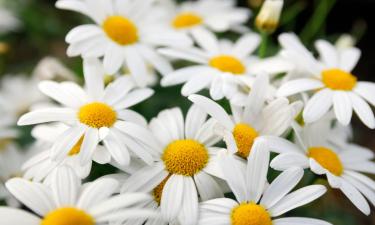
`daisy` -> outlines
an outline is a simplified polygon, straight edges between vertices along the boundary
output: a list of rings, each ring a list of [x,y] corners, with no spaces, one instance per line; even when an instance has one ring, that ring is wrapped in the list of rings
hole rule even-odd
[[[169,61],[159,55],[155,50],[155,46],[187,46],[191,45],[191,40],[186,35],[180,34],[162,25],[157,16],[154,16],[153,9],[154,0],[137,1],[139,0],[118,0],[114,1],[100,0],[60,0],[55,3],[58,8],[66,9],[76,11],[84,14],[90,17],[97,24],[89,24],[76,27],[67,34],[66,40],[70,45],[67,51],[68,56],[99,57],[103,57],[105,71],[109,74],[116,73],[124,64],[130,71],[133,74],[139,85],[143,85],[143,80],[149,74],[147,65],[150,64],[163,75],[171,72],[172,68]]]
[[[216,100],[221,99],[224,97],[230,98],[236,93],[239,86],[245,84],[247,79],[251,79],[252,75],[251,68],[253,62],[257,61],[256,57],[251,55],[259,45],[260,39],[259,35],[252,33],[244,34],[235,44],[227,40],[223,40],[219,41],[214,34],[208,31],[202,31],[197,41],[200,48],[163,48],[159,50],[162,54],[171,57],[197,63],[198,65],[184,67],[173,72],[164,77],[161,82],[162,86],[168,86],[185,83],[181,91],[182,95],[187,96],[191,94],[196,93],[205,88],[209,89],[211,97]]]
[[[232,157],[223,157],[221,165],[225,177],[229,185],[235,196],[236,200],[228,198],[221,198],[215,199],[201,203],[200,208],[200,217],[198,225],[277,225],[293,225],[297,224],[316,225],[329,225],[330,223],[316,219],[296,217],[274,218],[283,215],[291,210],[309,203],[323,195],[327,189],[322,185],[310,185],[289,193],[299,182],[303,176],[303,169],[295,167],[287,170],[279,175],[267,188],[266,184],[269,161],[269,152],[262,149],[254,149],[254,151],[250,156],[248,161],[246,170],[242,171],[235,162]]]
[[[238,31],[243,31],[247,30],[243,24],[250,18],[251,12],[249,9],[236,7],[236,1],[232,0],[209,0],[189,2],[184,2],[178,5],[174,1],[164,0],[160,0],[160,4],[164,7],[167,22],[171,27],[177,31],[190,33],[197,41],[199,38],[199,34],[202,30],[207,29],[216,32],[223,32],[231,30]]]
[[[375,158],[372,151],[351,143],[345,140],[348,136],[344,130],[338,132],[330,127],[331,121],[325,118],[317,123],[306,125],[304,128],[295,126],[295,132],[297,137],[296,144],[284,139],[275,138],[267,144],[276,152],[281,153],[271,163],[271,167],[277,170],[284,170],[296,166],[304,168],[308,168],[317,175],[325,175],[329,183],[332,188],[340,189],[357,208],[366,215],[370,215],[370,209],[369,205],[365,199],[365,196],[374,206],[375,202],[375,183],[372,179],[360,173],[366,173],[375,174],[375,163],[371,161]]]
[[[195,225],[198,218],[198,201],[223,196],[223,193],[219,185],[214,178],[221,176],[217,163],[217,154],[221,149],[212,146],[220,140],[212,131],[215,121],[211,119],[206,121],[207,114],[203,112],[197,107],[193,105],[189,110],[184,123],[183,114],[179,108],[168,109],[160,112],[158,116],[150,121],[150,127],[156,138],[156,140],[149,139],[158,153],[154,158],[155,162],[153,166],[147,166],[132,174],[122,187],[122,192],[132,192],[137,191],[149,193],[153,193],[154,201],[150,202],[150,206],[156,209],[160,206],[164,221],[172,223],[178,220],[182,225]]]
[[[151,134],[145,127],[146,123],[145,119],[139,114],[131,110],[126,109],[150,97],[154,92],[150,89],[134,89],[133,83],[128,81],[127,77],[120,78],[104,88],[103,76],[104,72],[100,61],[96,59],[86,59],[84,62],[84,74],[86,85],[85,91],[75,83],[69,82],[58,83],[50,81],[44,81],[40,83],[39,87],[42,92],[63,105],[63,107],[50,108],[46,108],[30,112],[22,116],[18,122],[19,125],[27,125],[51,122],[63,122],[67,124],[71,127],[58,137],[56,142],[53,146],[51,155],[53,160],[64,160],[77,143],[81,143],[81,147],[75,152],[79,157],[81,165],[86,165],[92,158],[99,142],[102,141],[111,156],[112,159],[122,165],[128,165],[130,161],[130,150],[135,155],[148,163],[152,162],[149,144],[147,139]]]
[[[267,88],[269,84],[268,77],[260,75],[254,83],[254,87],[247,98],[245,106],[241,107],[231,105],[233,115],[231,116],[217,103],[203,96],[197,95],[192,95],[188,98],[200,107],[217,121],[218,124],[215,127],[215,131],[223,137],[229,151],[234,154],[236,153],[243,158],[246,159],[254,147],[257,140],[264,136],[280,136],[290,127],[301,107],[301,103],[297,102],[290,104],[286,98],[281,98],[275,99],[266,105],[265,102]]]
[[[375,84],[368,82],[360,82],[351,72],[359,60],[361,52],[356,48],[351,48],[339,49],[324,40],[318,40],[315,45],[320,55],[320,61],[316,60],[310,55],[300,54],[305,50],[300,50],[301,46],[296,49],[293,53],[297,56],[301,55],[301,60],[309,57],[309,60],[303,61],[306,69],[305,73],[309,75],[308,77],[289,81],[282,85],[278,91],[278,96],[290,96],[299,93],[309,91],[315,91],[303,110],[303,118],[306,123],[311,123],[320,119],[333,107],[336,117],[341,124],[348,125],[352,117],[353,110],[367,127],[371,128],[375,128],[375,119],[372,111],[368,103],[375,106]],[[288,35],[280,37],[282,39],[288,39]],[[295,42],[299,40],[289,38]]]
[[[153,212],[141,208],[142,203],[150,198],[148,195],[135,193],[112,196],[119,185],[116,180],[108,178],[99,179],[83,186],[75,173],[68,168],[64,168],[55,172],[50,185],[32,182],[18,178],[11,179],[6,185],[9,191],[28,208],[37,214],[37,216],[27,211],[4,207],[0,207],[0,223],[6,225],[16,224],[29,225],[66,225],[70,224],[91,225],[99,225],[108,224],[109,221],[115,221],[136,218],[146,218],[149,216],[155,216]]]

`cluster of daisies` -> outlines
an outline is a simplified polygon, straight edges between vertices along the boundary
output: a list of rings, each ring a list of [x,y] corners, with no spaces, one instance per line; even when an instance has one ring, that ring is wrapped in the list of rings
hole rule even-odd
[[[375,205],[375,181],[363,174],[375,174],[374,152],[351,142],[352,132],[350,127],[353,111],[368,128],[375,129],[375,117],[369,105],[375,105],[375,84],[358,80],[351,72],[360,58],[360,50],[350,45],[334,45],[324,40],[315,41],[316,54],[307,49],[294,33],[283,33],[278,38],[281,49],[274,57],[262,58],[256,53],[262,40],[261,35],[247,28],[245,24],[251,15],[248,9],[237,7],[234,0],[210,0],[190,1],[178,4],[173,0],[57,0],[57,8],[76,11],[89,17],[92,22],[73,28],[66,36],[68,56],[80,56],[83,60],[84,86],[79,85],[71,71],[52,58],[44,58],[32,79],[16,79],[9,75],[1,82],[0,101],[2,117],[0,124],[0,197],[10,207],[0,207],[0,225],[94,225],[98,224],[121,225],[297,225],[330,225],[319,218],[281,217],[285,213],[316,200],[325,194],[327,187],[313,182],[306,186],[299,185],[306,171],[328,180],[329,188],[338,189],[365,215],[371,214],[370,205]],[[181,94],[190,100],[191,105],[186,114],[178,107],[162,110],[149,121],[131,108],[157,94],[152,87],[160,83],[162,87],[182,85]],[[271,32],[277,25],[283,5],[283,0],[266,0],[256,20],[257,27],[264,32]],[[35,140],[27,153],[21,152],[14,142],[21,133],[12,126],[16,119],[19,126],[33,125],[31,133]],[[115,166],[119,171],[85,183],[94,163]],[[237,40],[220,39],[216,33],[231,32],[238,35]],[[269,168],[281,172],[276,178],[269,182]]]

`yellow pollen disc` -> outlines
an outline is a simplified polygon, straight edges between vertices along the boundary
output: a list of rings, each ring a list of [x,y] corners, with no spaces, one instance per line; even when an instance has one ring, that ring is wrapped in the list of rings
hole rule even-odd
[[[325,85],[327,87],[334,90],[343,90],[348,91],[352,90],[355,86],[357,82],[357,78],[353,75],[342,70],[338,69],[329,69],[331,70],[326,70],[322,72],[322,81]]]
[[[207,150],[204,145],[194,140],[178,140],[171,143],[166,147],[162,156],[166,169],[169,173],[182,175],[187,176],[192,176],[200,171],[205,167],[208,162],[209,156]]]
[[[337,176],[339,176],[343,173],[344,169],[343,165],[337,154],[335,152],[328,148],[322,147],[310,147],[308,151],[308,157],[315,159],[319,164],[333,174]]]
[[[238,150],[237,154],[246,159],[249,155],[253,144],[256,137],[258,137],[258,134],[256,130],[250,126],[246,124],[242,123],[235,125],[233,132],[233,135],[235,139],[237,146]]]
[[[79,109],[78,116],[80,122],[94,128],[109,127],[110,127],[115,123],[117,119],[117,115],[115,111],[109,106],[107,104],[96,102],[88,104],[87,104],[83,106]]]
[[[223,72],[226,72],[231,73],[235,75],[240,75],[244,73],[245,73],[246,69],[242,62],[238,59],[232,56],[226,55],[221,55],[212,58],[209,63],[211,67],[213,67]]]
[[[135,24],[130,20],[124,17],[120,16],[109,16],[104,22],[102,26],[103,29],[107,35],[107,36],[120,45],[128,45],[133,44],[137,42],[139,38],[138,35],[138,30]]]
[[[172,22],[172,26],[177,29],[180,29],[192,27],[198,25],[202,23],[203,21],[202,17],[194,13],[189,12],[185,12],[178,15],[174,18]]]
[[[159,185],[154,188],[152,193],[153,193],[154,200],[160,205],[161,200],[162,196],[162,194],[164,187],[170,176],[169,174]]]
[[[261,206],[253,203],[243,203],[233,209],[231,215],[231,224],[234,225],[272,225],[272,221],[270,216],[269,214],[264,207]]]
[[[76,154],[80,153],[81,146],[83,141],[84,136],[82,136],[79,140],[73,147],[69,152],[68,155],[71,156],[78,155]]]
[[[75,208],[61,208],[51,212],[45,216],[40,225],[95,225],[95,222],[93,218],[89,215],[83,211]]]

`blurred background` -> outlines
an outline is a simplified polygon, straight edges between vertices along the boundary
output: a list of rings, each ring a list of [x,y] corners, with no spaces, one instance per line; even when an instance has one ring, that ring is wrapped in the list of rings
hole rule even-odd
[[[46,57],[53,57],[73,71],[76,75],[79,82],[82,76],[81,58],[67,58],[65,53],[67,46],[64,41],[65,34],[75,26],[90,21],[85,17],[73,12],[59,10],[54,7],[55,0],[0,0],[0,7],[7,7],[18,19],[10,32],[0,33],[0,76],[15,76],[20,73],[26,76],[32,75],[39,62]],[[354,73],[361,80],[375,81],[375,32],[375,0],[286,0],[280,28],[273,36],[273,43],[267,54],[271,55],[277,52],[277,35],[283,32],[294,32],[298,34],[306,45],[311,48],[315,40],[319,38],[326,38],[333,42],[337,41],[343,34],[349,34],[362,51],[362,57]],[[311,206],[305,207],[295,210],[293,214],[325,219],[337,225],[375,225],[375,213],[368,217],[364,216],[337,191],[330,191],[329,195],[316,202]],[[160,110],[178,105],[185,109],[190,105],[179,94],[180,87],[164,88],[156,87],[157,94],[151,99],[135,108],[148,118],[155,116]],[[375,131],[367,129],[355,118],[353,122],[354,134],[356,142],[371,149],[375,149]],[[238,0],[238,4],[244,7],[251,7],[255,16],[263,0]],[[29,134],[30,130],[26,129],[19,141],[26,146],[31,139]],[[94,172],[95,176],[111,172],[114,168],[103,168],[96,166]],[[0,29],[1,21],[6,19],[0,11]],[[253,28],[253,19],[247,24]],[[234,34],[221,34],[230,36]],[[22,93],[23,90],[15,90]]]

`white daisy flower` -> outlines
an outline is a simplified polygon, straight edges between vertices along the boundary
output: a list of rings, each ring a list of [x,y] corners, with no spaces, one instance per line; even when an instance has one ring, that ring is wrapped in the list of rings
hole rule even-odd
[[[197,36],[204,29],[208,29],[215,32],[223,32],[231,30],[236,31],[242,31],[247,30],[243,24],[250,18],[251,13],[249,9],[245,8],[240,8],[236,6],[236,1],[232,0],[209,0],[189,2],[189,1],[177,5],[175,1],[161,0],[161,3],[164,8],[167,21],[171,27],[177,31],[186,32],[190,33],[194,38],[198,40]]]
[[[246,105],[242,107],[231,105],[232,117],[217,103],[203,96],[197,95],[192,95],[188,98],[200,107],[217,121],[218,124],[215,127],[215,131],[223,137],[229,151],[240,156],[245,159],[247,158],[257,142],[258,139],[268,139],[273,137],[282,135],[291,125],[300,108],[302,107],[300,102],[291,103],[285,98],[279,98],[272,101],[265,105],[266,94],[269,83],[267,76],[257,76],[256,82],[246,101]]]
[[[156,208],[160,207],[161,212],[166,223],[172,223],[178,220],[183,225],[195,225],[198,218],[198,201],[211,199],[223,195],[221,188],[214,178],[221,176],[217,163],[217,154],[221,149],[212,146],[220,140],[212,131],[215,121],[211,119],[206,121],[207,114],[203,112],[197,107],[193,105],[189,110],[185,122],[180,108],[175,108],[162,111],[159,115],[150,122],[150,127],[156,138],[155,142],[153,145],[158,153],[155,157],[155,161],[154,165],[145,167],[131,175],[129,179],[125,182],[122,188],[122,192],[130,192],[139,191],[148,193],[152,192],[154,197],[154,201],[150,202],[150,207]],[[151,220],[148,224],[152,224]]]
[[[155,46],[187,46],[191,45],[191,40],[186,35],[180,34],[162,25],[158,18],[153,16],[153,6],[154,0],[146,0],[142,1],[134,0],[115,0],[111,1],[103,0],[60,0],[55,4],[59,8],[76,11],[84,14],[90,17],[97,24],[89,24],[76,27],[67,34],[66,40],[70,45],[67,52],[68,56],[99,57],[103,57],[105,71],[109,74],[116,73],[124,64],[130,71],[133,74],[139,85],[143,85],[144,77],[148,76],[149,71],[146,64],[150,64],[163,75],[171,72],[172,68],[169,62],[155,51]]]
[[[7,182],[6,186],[11,193],[27,207],[38,215],[38,216],[26,211],[5,207],[0,207],[0,223],[4,225],[18,224],[21,225],[58,225],[77,224],[84,225],[101,225],[108,224],[109,221],[116,221],[137,218],[146,218],[149,216],[155,216],[155,213],[149,210],[143,209],[142,204],[151,197],[144,194],[132,193],[113,196],[119,185],[116,180],[108,178],[99,179],[83,186],[72,170],[68,168],[64,168],[56,171],[50,185],[32,182],[19,178],[15,178]]]
[[[256,57],[251,55],[258,46],[260,39],[259,35],[252,33],[244,34],[235,44],[227,40],[223,40],[219,41],[215,35],[208,31],[202,31],[199,38],[197,39],[198,45],[202,48],[165,48],[158,50],[163,54],[170,57],[189,61],[198,64],[198,65],[184,67],[173,72],[164,77],[160,83],[164,86],[170,86],[185,83],[181,91],[182,95],[187,96],[191,94],[196,93],[205,88],[209,89],[211,97],[216,100],[221,99],[224,97],[230,98],[236,93],[239,86],[243,84],[252,77],[251,67],[253,62],[257,61]]]
[[[282,85],[278,91],[278,96],[288,96],[307,91],[316,91],[307,103],[303,113],[303,118],[306,123],[311,123],[320,119],[333,107],[336,117],[341,124],[348,125],[352,117],[353,110],[367,127],[371,128],[375,128],[375,119],[372,111],[368,103],[375,106],[375,84],[368,82],[360,82],[351,72],[359,60],[361,52],[356,48],[352,48],[338,49],[326,41],[320,40],[316,42],[316,47],[321,57],[320,61],[315,60],[312,55],[302,54],[301,45],[292,53],[297,57],[301,54],[300,63],[304,63],[305,73],[310,76],[306,78],[302,78],[290,81]],[[287,34],[279,38],[295,42],[299,40],[292,38]]]
[[[41,103],[45,103],[46,99],[40,92],[37,87],[39,80],[33,77],[28,77],[25,75],[7,75],[2,78],[0,88],[0,107],[2,111],[15,118],[15,121],[20,116],[31,109],[35,105]]]
[[[233,161],[233,157],[223,157],[221,165],[225,177],[235,196],[236,200],[228,198],[221,198],[215,199],[201,203],[200,208],[200,217],[198,225],[264,225],[294,225],[298,224],[315,225],[329,225],[330,223],[316,219],[296,217],[274,218],[283,215],[291,210],[309,203],[323,195],[326,191],[325,187],[321,185],[313,185],[304,187],[293,192],[289,193],[299,182],[303,176],[303,169],[294,167],[288,170],[279,175],[267,188],[266,185],[267,175],[269,163],[269,151],[260,148],[252,150],[255,151],[250,155],[245,172],[239,168],[239,165]]]
[[[360,146],[350,143],[345,140],[337,140],[340,138],[346,138],[348,134],[336,133],[336,129],[330,128],[331,122],[325,119],[320,122],[308,125],[302,128],[296,126],[295,128],[297,139],[295,144],[284,139],[274,138],[271,143],[268,143],[271,149],[280,153],[271,163],[271,167],[278,170],[284,170],[296,166],[304,168],[308,168],[317,175],[326,175],[329,183],[332,188],[340,189],[356,207],[366,215],[370,215],[370,207],[364,197],[366,197],[374,206],[375,202],[375,182],[371,179],[360,173],[366,173],[375,174],[375,163],[370,160],[374,160],[374,153],[370,150],[364,148]]]
[[[66,158],[74,146],[82,139],[82,143],[78,154],[82,166],[90,162],[99,143],[101,140],[109,152],[112,159],[122,165],[126,165],[130,163],[130,151],[136,156],[148,163],[152,163],[152,157],[150,151],[150,144],[147,139],[151,134],[145,127],[147,123],[141,115],[131,110],[126,109],[150,97],[154,92],[150,89],[134,89],[133,82],[128,82],[128,78],[124,77],[118,79],[114,82],[104,88],[104,83],[102,78],[104,73],[101,63],[96,59],[86,59],[84,62],[84,73],[86,85],[85,91],[75,83],[69,82],[58,83],[50,81],[44,81],[40,83],[39,87],[42,92],[63,105],[64,107],[48,108],[32,111],[22,116],[18,122],[19,125],[27,125],[51,122],[64,122],[71,126],[71,127],[58,137],[57,141],[52,148],[52,160],[62,160]]]

